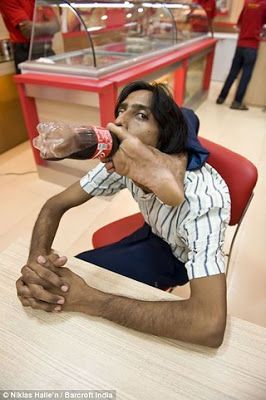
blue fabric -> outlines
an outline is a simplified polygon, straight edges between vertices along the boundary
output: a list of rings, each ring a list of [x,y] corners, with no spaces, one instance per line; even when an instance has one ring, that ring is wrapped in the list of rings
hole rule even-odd
[[[257,54],[257,49],[253,48],[243,47],[237,47],[232,63],[231,68],[223,87],[219,97],[220,98],[225,100],[233,83],[237,77],[242,68],[242,75],[240,79],[234,100],[241,104],[245,95],[249,81],[250,81],[254,67],[256,62]]]
[[[191,110],[186,108],[181,108],[182,113],[186,121],[188,128],[188,138],[187,143],[188,161],[187,170],[192,171],[201,168],[206,161],[210,153],[203,147],[199,141],[198,137],[199,125],[200,125],[199,120],[195,113]]]
[[[153,234],[149,225],[145,223],[144,226],[129,236],[116,243],[96,249],[80,253],[76,257],[80,259],[94,264],[119,274],[155,287],[163,289],[184,284],[188,282],[188,278],[186,269],[183,263],[173,256],[171,248],[164,240]]]

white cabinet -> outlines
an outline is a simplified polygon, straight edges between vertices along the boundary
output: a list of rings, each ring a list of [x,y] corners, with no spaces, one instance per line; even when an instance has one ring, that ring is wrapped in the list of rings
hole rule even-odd
[[[236,48],[238,35],[236,34],[218,33],[218,32],[214,34],[214,38],[218,39],[218,42],[216,46],[215,54],[211,79],[216,81],[220,81],[224,82],[227,76],[231,66],[232,61]]]

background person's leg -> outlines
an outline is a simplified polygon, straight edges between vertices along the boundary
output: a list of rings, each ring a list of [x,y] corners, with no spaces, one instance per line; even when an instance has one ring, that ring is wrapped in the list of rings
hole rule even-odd
[[[29,45],[25,43],[16,43],[18,44],[14,44],[14,61],[17,75],[18,74],[22,73],[18,67],[19,64],[28,60],[29,50]]]
[[[93,250],[88,251],[78,254],[76,257],[122,275],[147,284],[156,287],[164,289],[166,288],[184,284],[188,282],[187,273],[183,263],[179,262],[173,255],[170,246],[164,241],[152,233],[149,226],[147,224],[128,237],[114,244]]]
[[[242,49],[238,47],[237,47],[232,63],[231,68],[223,87],[217,99],[217,104],[222,104],[226,98],[228,94],[233,83],[237,77],[240,71],[243,64],[243,58]]]
[[[257,57],[257,49],[249,48],[243,48],[243,70],[241,78],[236,92],[235,99],[234,101],[238,102],[241,105],[244,97],[253,72]]]

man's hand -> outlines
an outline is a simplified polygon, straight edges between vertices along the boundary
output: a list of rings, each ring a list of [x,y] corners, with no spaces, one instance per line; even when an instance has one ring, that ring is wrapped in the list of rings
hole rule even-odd
[[[90,315],[96,316],[100,316],[100,300],[102,300],[105,294],[102,292],[87,285],[87,283],[80,276],[73,272],[69,269],[64,267],[59,267],[58,272],[59,276],[67,283],[69,288],[68,292],[64,294],[65,300],[64,304],[61,307],[62,311],[68,311],[83,312]],[[53,289],[53,293],[60,295],[60,290],[57,288]]]
[[[49,284],[36,274],[32,273],[27,273],[27,268],[23,267],[22,271],[25,273],[22,276],[17,282],[17,287],[18,295],[23,306],[31,306],[32,308],[47,311],[70,311],[83,312],[90,315],[100,315],[99,310],[100,299],[103,299],[104,293],[88,286],[82,278],[67,268],[62,267],[63,263],[62,261],[63,257],[59,258],[54,257],[53,262],[42,256],[38,256],[38,261],[44,265],[47,271],[57,275],[57,278],[64,282],[68,288],[68,291],[62,296],[61,289],[57,286]],[[23,281],[27,279],[27,284]]]
[[[16,283],[18,297],[24,306],[31,306],[35,308],[38,304],[39,308],[48,311],[59,311],[62,307],[54,305],[62,304],[66,301],[62,295],[70,288],[58,274],[58,267],[65,265],[67,261],[67,257],[59,257],[56,253],[52,253],[45,258],[43,256],[39,256],[36,262],[30,260],[21,270],[22,275]],[[53,294],[52,291],[56,288],[58,288],[58,294]]]
[[[123,127],[111,123],[106,127],[118,137],[121,143],[117,151],[111,160],[105,160],[106,164],[106,168],[109,173],[114,171],[123,176],[127,176],[146,191],[155,193],[158,198],[163,202],[171,206],[179,206],[184,200],[183,184],[187,161],[186,155],[172,155],[164,154],[154,147],[146,145],[137,138],[129,134]]]
[[[19,28],[24,37],[28,39],[30,38],[32,27],[32,21],[28,20],[25,20],[19,23]]]

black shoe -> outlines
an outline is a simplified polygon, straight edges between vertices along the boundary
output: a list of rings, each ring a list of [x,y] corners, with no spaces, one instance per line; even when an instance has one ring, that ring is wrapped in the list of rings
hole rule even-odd
[[[231,109],[238,110],[249,110],[249,108],[244,104],[242,104],[236,101],[233,101],[230,107]]]
[[[223,104],[225,100],[224,98],[220,97],[218,97],[216,101],[216,104]]]

